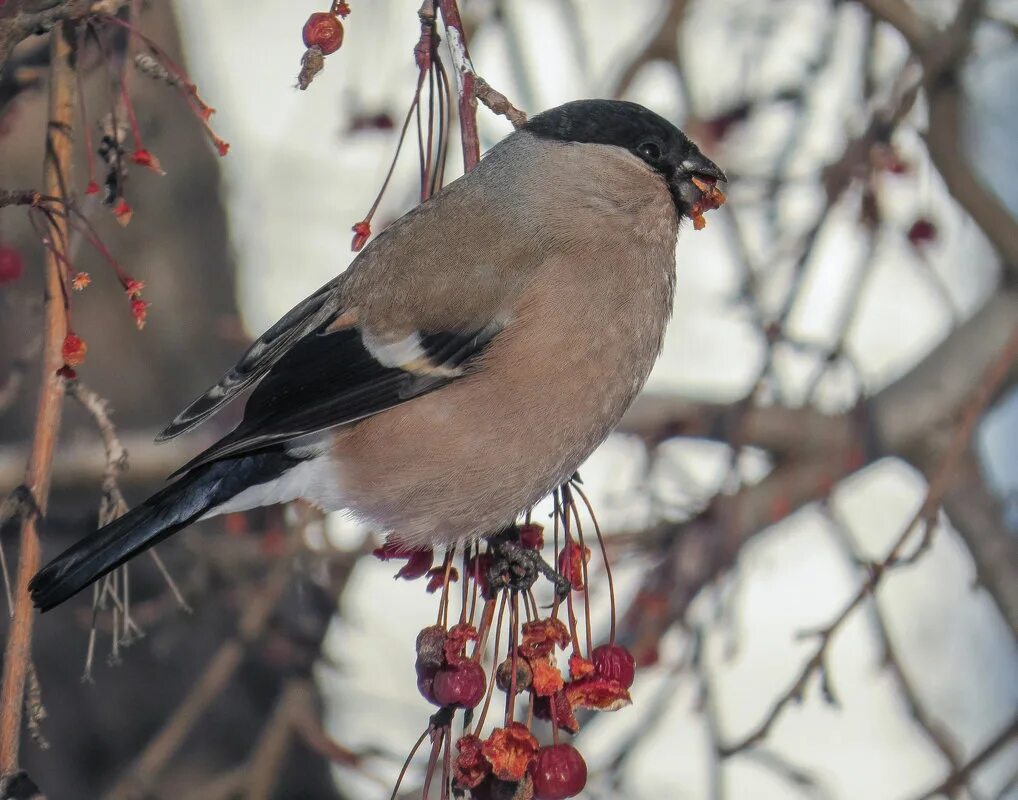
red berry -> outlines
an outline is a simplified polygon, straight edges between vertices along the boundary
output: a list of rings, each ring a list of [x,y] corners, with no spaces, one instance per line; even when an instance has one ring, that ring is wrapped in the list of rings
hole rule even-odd
[[[519,541],[522,546],[529,549],[540,550],[544,545],[543,526],[533,523],[530,523],[519,526],[518,531]]]
[[[907,237],[913,246],[918,246],[925,243],[935,241],[938,232],[936,225],[931,220],[924,218],[919,218],[913,223],[908,232]]]
[[[16,280],[22,275],[23,269],[23,260],[19,251],[13,248],[4,246],[0,246],[0,284],[12,282]]]
[[[475,707],[484,697],[486,686],[486,678],[483,668],[476,662],[468,660],[460,664],[438,670],[434,677],[432,691],[435,699],[441,706],[452,706],[467,709]]]
[[[584,760],[580,754],[571,744],[559,744],[541,748],[530,768],[530,772],[533,782],[535,800],[564,800],[580,793],[585,786],[587,778],[587,768]]]
[[[434,694],[434,679],[439,668],[423,663],[419,658],[416,663],[417,681],[417,686],[420,693],[428,702],[438,706],[442,705],[436,698]]]
[[[316,45],[325,56],[339,50],[343,40],[344,32],[342,24],[338,18],[327,12],[318,12],[312,14],[304,25],[302,33],[305,46],[309,48]]]
[[[595,672],[599,677],[617,681],[625,688],[631,687],[635,677],[635,659],[627,649],[618,645],[602,645],[595,648],[591,655],[591,660],[594,664]]]

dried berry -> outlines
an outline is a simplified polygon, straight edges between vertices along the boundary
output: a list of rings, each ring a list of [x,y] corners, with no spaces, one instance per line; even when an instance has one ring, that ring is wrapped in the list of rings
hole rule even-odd
[[[486,678],[483,668],[475,661],[465,661],[461,664],[442,668],[435,673],[431,689],[435,700],[440,705],[467,709],[475,707],[484,697],[486,686]]]
[[[579,543],[570,539],[566,543],[558,557],[558,570],[570,583],[574,590],[579,591],[584,590],[583,569],[584,565],[589,562],[591,555],[590,548],[584,545],[582,549]]]
[[[516,660],[516,694],[527,690],[531,686],[533,675],[531,668],[526,659],[519,656]],[[496,671],[496,684],[501,692],[508,693],[511,689],[513,657],[507,657],[498,667]]]
[[[309,17],[302,30],[303,42],[307,48],[318,47],[324,55],[328,55],[338,50],[343,42],[344,32],[342,24],[338,18],[327,12],[316,12]]]
[[[564,691],[560,691],[551,697],[533,697],[532,704],[535,717],[545,720],[552,720],[552,708],[554,707],[554,721],[558,728],[574,734],[579,731],[579,724],[573,712],[569,701]]]
[[[536,620],[526,623],[522,627],[522,640],[519,651],[522,656],[529,659],[547,657],[553,652],[556,645],[563,649],[570,641],[569,632],[560,620],[553,618]]]
[[[459,739],[456,746],[458,753],[453,765],[454,779],[457,785],[462,788],[469,789],[475,788],[490,774],[491,768],[489,764],[482,754],[482,740],[476,735],[468,734]]]
[[[544,545],[543,526],[535,523],[530,523],[519,526],[518,532],[519,542],[523,547],[535,550],[540,550]]]
[[[0,284],[10,283],[18,279],[23,274],[23,260],[19,251],[11,247],[0,246]]]
[[[616,645],[601,645],[593,650],[591,657],[594,667],[595,674],[599,677],[615,681],[627,689],[632,686],[635,676],[635,659],[626,648]]]
[[[445,628],[439,625],[434,625],[422,629],[418,635],[416,642],[417,663],[424,666],[441,667],[445,662],[445,656],[444,649],[447,636]]]
[[[587,775],[587,768],[584,760],[576,748],[568,744],[559,744],[541,748],[530,768],[530,773],[533,780],[535,800],[564,800],[580,793],[586,785]]]

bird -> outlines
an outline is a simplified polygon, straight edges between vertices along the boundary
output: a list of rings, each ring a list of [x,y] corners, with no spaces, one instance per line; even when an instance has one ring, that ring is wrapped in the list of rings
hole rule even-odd
[[[267,329],[220,380],[184,409],[156,438],[162,442],[191,430],[246,393],[243,418],[235,428],[170,476],[172,482],[120,517],[69,547],[34,575],[29,588],[35,606],[50,610],[137,554],[201,519],[302,498],[325,511],[343,510],[387,533],[406,549],[448,546],[497,534],[567,480],[612,430],[644,385],[662,348],[675,292],[677,239],[682,219],[695,218],[725,173],[667,119],[634,102],[589,99],[572,101],[537,114],[492,147],[474,168],[382,230],[348,267]]]

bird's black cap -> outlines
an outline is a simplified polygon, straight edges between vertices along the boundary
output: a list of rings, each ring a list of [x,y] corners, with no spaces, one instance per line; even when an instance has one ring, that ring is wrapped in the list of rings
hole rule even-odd
[[[683,182],[694,176],[711,182],[728,180],[722,170],[703,155],[696,146],[684,133],[663,117],[636,103],[614,100],[587,99],[569,102],[532,117],[522,129],[538,137],[566,142],[612,145],[628,150],[664,176],[680,210],[689,204],[688,192],[681,189]]]

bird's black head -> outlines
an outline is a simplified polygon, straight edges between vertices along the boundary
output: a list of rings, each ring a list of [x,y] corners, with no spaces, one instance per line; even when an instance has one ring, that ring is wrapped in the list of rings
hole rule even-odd
[[[689,215],[703,193],[693,179],[709,186],[727,179],[722,170],[710,160],[677,128],[661,116],[636,103],[610,100],[579,100],[564,104],[532,117],[523,128],[536,136],[567,142],[613,145],[627,150],[642,160],[664,177],[680,214]]]

